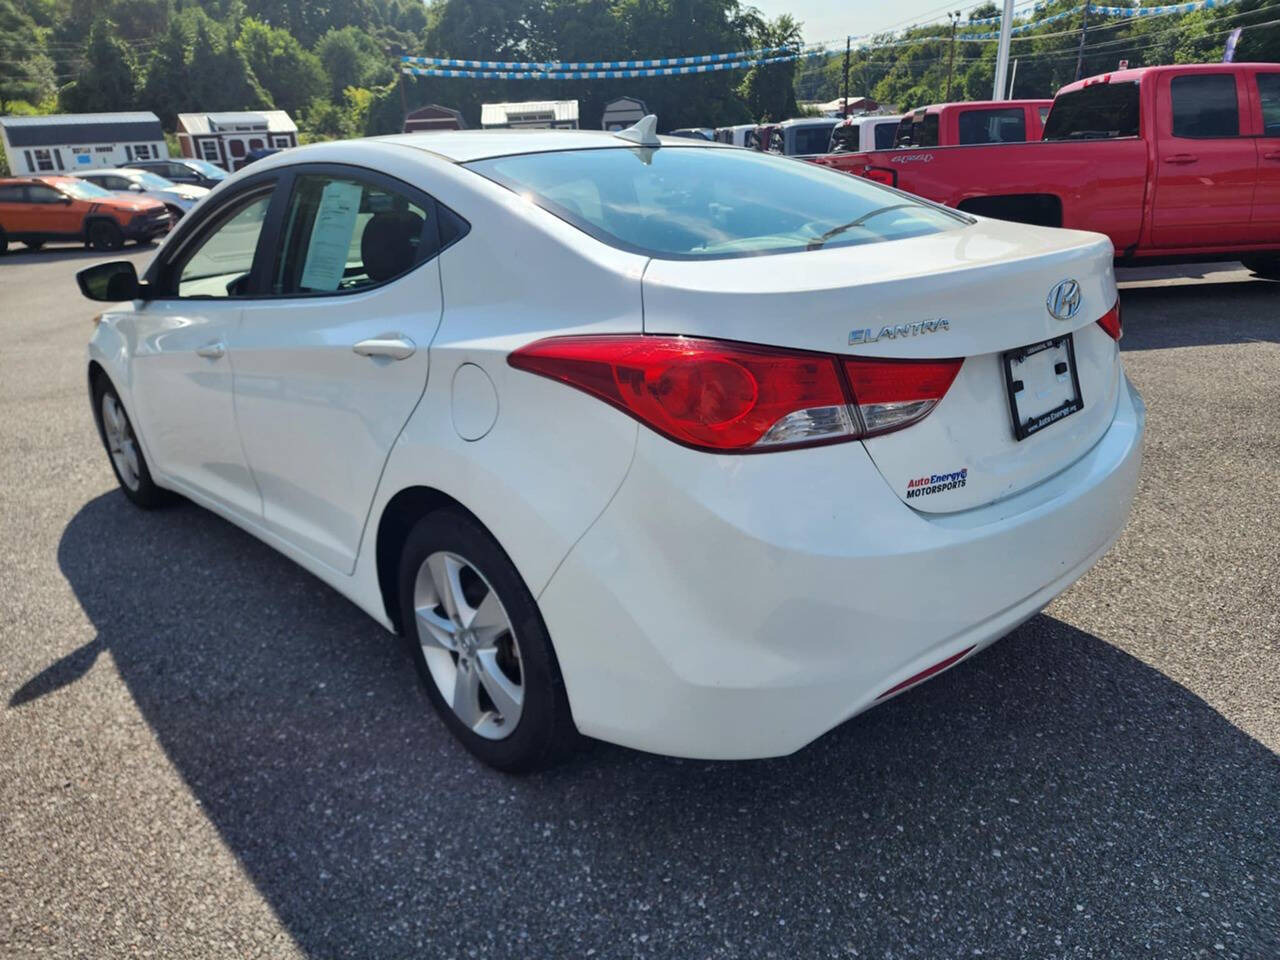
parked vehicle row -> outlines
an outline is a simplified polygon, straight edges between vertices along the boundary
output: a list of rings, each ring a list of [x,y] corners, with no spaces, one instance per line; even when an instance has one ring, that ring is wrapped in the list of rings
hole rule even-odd
[[[1035,224],[1092,230],[1109,236],[1119,260],[1126,263],[1198,259],[1240,259],[1261,275],[1280,277],[1280,65],[1265,63],[1153,66],[1114,72],[1067,85],[1055,97],[1039,141],[917,147],[814,158],[816,163],[863,176],[969,213]]]
[[[128,239],[144,244],[169,231],[173,219],[163,203],[128,191],[114,193],[84,179],[66,176],[0,178],[0,253],[6,252],[9,242],[21,242],[30,249],[37,250],[50,241],[82,242],[98,250],[107,251],[118,249]]]
[[[1121,325],[1109,243],[1100,236],[972,217],[827,168],[693,139],[653,136],[654,117],[622,132],[427,132],[309,146],[263,160],[234,176],[179,224],[140,281],[130,260],[82,270],[81,290],[107,307],[90,340],[87,371],[94,418],[124,495],[147,508],[175,490],[278,548],[406,639],[428,696],[450,730],[478,757],[508,771],[547,764],[577,732],[646,750],[691,757],[740,758],[789,754],[841,722],[969,657],[1032,616],[1099,559],[1123,528],[1138,478],[1145,415],[1120,363]]]

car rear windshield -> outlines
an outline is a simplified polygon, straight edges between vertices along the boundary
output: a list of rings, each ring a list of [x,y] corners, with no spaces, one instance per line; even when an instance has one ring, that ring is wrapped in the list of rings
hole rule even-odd
[[[666,259],[705,259],[748,256],[869,243],[932,234],[968,224],[968,219],[849,175],[804,162],[735,149],[664,146],[660,148],[608,148],[526,154],[485,159],[468,164],[469,168],[521,195],[592,236],[615,247]]]
[[[1057,96],[1046,121],[1042,139],[1047,140],[1112,139],[1139,136],[1139,87],[1136,81],[1123,83],[1097,83]]]

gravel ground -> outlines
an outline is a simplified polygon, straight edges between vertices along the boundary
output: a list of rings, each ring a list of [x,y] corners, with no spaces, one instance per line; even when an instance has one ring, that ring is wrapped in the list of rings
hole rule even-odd
[[[117,493],[87,412],[82,355],[93,307],[76,295],[71,275],[94,258],[67,247],[0,261],[0,887],[0,955],[16,957],[779,957],[1236,957],[1280,957],[1280,497],[1280,319],[1280,289],[1230,266],[1124,273],[1125,363],[1150,406],[1144,478],[1130,526],[1109,556],[1043,614],[979,657],[834,731],[793,757],[769,762],[722,764],[669,760],[597,744],[552,773],[516,780],[477,767],[430,713],[400,645],[327,587],[229,524],[189,504],[143,514]]]

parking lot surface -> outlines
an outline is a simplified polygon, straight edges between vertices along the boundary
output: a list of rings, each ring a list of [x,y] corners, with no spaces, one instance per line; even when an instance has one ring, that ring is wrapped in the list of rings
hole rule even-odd
[[[1280,957],[1280,428],[1280,288],[1230,265],[1122,271],[1125,364],[1150,407],[1143,480],[1129,528],[1103,562],[1042,614],[972,661],[846,724],[792,757],[753,764],[676,761],[597,744],[549,774],[514,780],[475,764],[431,713],[400,643],[318,581],[237,528],[188,503],[144,514],[118,493],[89,416],[82,357],[95,307],[76,293],[73,273],[100,257],[68,246],[0,258],[0,957],[32,957],[930,957]]]

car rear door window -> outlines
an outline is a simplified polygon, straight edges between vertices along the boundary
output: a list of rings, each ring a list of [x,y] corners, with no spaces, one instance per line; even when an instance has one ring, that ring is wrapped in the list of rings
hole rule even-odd
[[[1194,74],[1175,77],[1171,80],[1170,88],[1173,116],[1173,136],[1178,137],[1202,139],[1235,137],[1239,135],[1239,118],[1235,76],[1231,74]]]
[[[39,184],[32,184],[27,189],[27,198],[29,203],[54,204],[62,202],[64,195],[59,191],[51,187]]]
[[[986,109],[964,110],[959,113],[959,143],[963,145],[968,144],[982,144],[1026,141],[1025,114],[1021,108],[999,108],[997,109]]]
[[[1264,137],[1280,137],[1280,73],[1258,73],[1257,78],[1257,84],[1261,105]]]
[[[7,184],[5,185],[0,185],[0,203],[21,203],[25,202],[24,187],[18,184]]]
[[[435,203],[355,177],[321,174],[305,174],[296,178],[281,232],[281,246],[273,272],[271,291],[274,295],[334,294],[360,290],[394,279],[433,256],[440,246]]]

